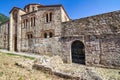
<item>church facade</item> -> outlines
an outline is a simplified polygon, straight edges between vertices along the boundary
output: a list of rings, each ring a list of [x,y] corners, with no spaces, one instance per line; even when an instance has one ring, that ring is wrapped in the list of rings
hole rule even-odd
[[[86,65],[95,66],[100,66],[116,68],[120,68],[120,11],[117,11],[98,15],[79,19],[75,20],[71,20],[68,15],[63,6],[61,5],[50,5],[32,4],[28,4],[22,9],[17,7],[13,7],[13,8],[10,12],[10,19],[4,23],[0,25],[0,48],[15,52],[23,52],[36,54],[45,55],[51,56],[58,55],[62,58],[64,62],[70,63],[72,62]]]

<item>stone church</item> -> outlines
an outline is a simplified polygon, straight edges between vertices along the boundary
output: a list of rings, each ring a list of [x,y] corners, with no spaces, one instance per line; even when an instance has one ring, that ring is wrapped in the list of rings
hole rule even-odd
[[[70,19],[67,13],[62,5],[50,5],[32,4],[28,4],[22,9],[17,7],[13,7],[9,13],[10,15],[10,19],[4,23],[1,24],[0,29],[0,47],[1,49],[5,49],[14,52],[24,52],[29,54],[30,53],[43,55],[47,55],[51,56],[58,55],[62,58],[64,62],[71,63],[75,63],[92,66],[99,66],[116,68],[120,68],[120,11],[116,11],[108,13],[98,15],[79,19],[73,20]]]

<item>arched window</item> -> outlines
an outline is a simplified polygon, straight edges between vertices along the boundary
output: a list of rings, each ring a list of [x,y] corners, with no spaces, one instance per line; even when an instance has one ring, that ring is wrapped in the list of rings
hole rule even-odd
[[[31,34],[27,34],[27,38],[30,39],[34,38],[32,37],[34,36],[30,33]]]
[[[29,6],[27,9],[27,12],[29,12]]]
[[[23,20],[23,23],[25,29],[25,20]]]
[[[33,35],[31,33],[30,37],[33,38]]]
[[[52,21],[52,13],[50,13],[50,21]]]
[[[44,38],[47,38],[47,33],[44,33]]]
[[[28,33],[27,38],[29,39],[30,38]]]
[[[32,11],[35,11],[35,7],[32,7]]]
[[[28,42],[28,46],[32,47],[33,43],[33,34],[31,33],[27,33]]]
[[[46,23],[49,22],[53,21],[52,20],[53,13],[51,12],[47,12],[45,16],[46,18]]]
[[[35,16],[34,18],[34,27],[35,25]]]
[[[27,27],[28,21],[28,19],[25,20],[26,24],[25,26]]]
[[[33,26],[33,18],[31,18],[31,26]]]
[[[18,15],[17,17],[18,11],[17,10],[13,12],[13,18],[15,22],[16,23],[17,23]]]
[[[46,14],[46,22],[48,22],[48,14]]]
[[[53,38],[53,33],[51,31],[49,34],[50,39],[52,36]]]

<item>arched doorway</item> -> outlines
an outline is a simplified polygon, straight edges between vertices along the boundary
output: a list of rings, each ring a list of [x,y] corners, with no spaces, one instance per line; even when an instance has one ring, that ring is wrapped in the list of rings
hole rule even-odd
[[[83,43],[81,41],[77,40],[73,42],[71,46],[72,60],[73,63],[85,64],[85,47]]]

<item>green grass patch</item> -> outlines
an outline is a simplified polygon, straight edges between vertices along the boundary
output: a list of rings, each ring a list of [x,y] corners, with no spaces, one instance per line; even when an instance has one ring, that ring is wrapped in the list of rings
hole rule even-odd
[[[10,56],[21,56],[21,55],[10,53],[4,53]]]
[[[27,58],[32,60],[36,59],[34,57],[24,56],[21,57]]]
[[[0,77],[4,76],[3,75],[3,72],[0,72]]]
[[[18,56],[30,59],[30,60],[34,60],[36,58],[33,57],[21,55],[17,54],[11,53],[0,52],[1,53],[11,56]]]

